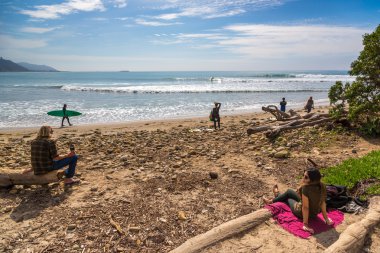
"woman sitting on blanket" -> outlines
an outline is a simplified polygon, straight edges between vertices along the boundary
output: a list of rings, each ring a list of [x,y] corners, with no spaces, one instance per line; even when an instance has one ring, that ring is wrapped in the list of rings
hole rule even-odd
[[[314,230],[308,226],[309,219],[316,217],[318,213],[322,211],[323,216],[327,225],[332,225],[333,221],[327,216],[325,198],[326,200],[326,188],[324,184],[320,181],[321,177],[319,170],[312,168],[306,170],[303,177],[301,186],[297,190],[297,192],[289,188],[284,194],[279,194],[277,185],[274,186],[273,190],[275,197],[272,199],[270,199],[263,197],[264,202],[267,204],[278,202],[283,202],[287,204],[290,208],[293,214],[298,217],[303,219],[303,229],[311,233],[314,233]]]

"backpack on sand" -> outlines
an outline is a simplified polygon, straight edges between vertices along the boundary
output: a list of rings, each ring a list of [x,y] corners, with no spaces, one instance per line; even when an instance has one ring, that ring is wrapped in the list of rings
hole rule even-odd
[[[326,185],[326,192],[327,194],[326,199],[326,203],[327,207],[332,208],[340,208],[344,206],[353,199],[347,195],[347,189],[345,186],[331,185]]]

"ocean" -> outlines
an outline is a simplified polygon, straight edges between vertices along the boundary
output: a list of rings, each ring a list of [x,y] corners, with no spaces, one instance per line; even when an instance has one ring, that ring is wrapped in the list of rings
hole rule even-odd
[[[196,117],[207,117],[213,106],[213,101],[222,102],[221,116],[249,112],[260,111],[262,106],[273,104],[278,105],[283,96],[288,102],[287,109],[301,107],[309,97],[313,96],[316,106],[328,104],[328,89],[337,81],[352,82],[355,78],[348,75],[346,71],[280,72],[226,72],[221,72],[20,72],[16,73],[6,72],[0,73],[0,128],[36,127],[45,124],[60,126],[60,118],[50,116],[45,113],[49,111],[62,109],[64,102],[68,105],[67,109],[82,112],[81,116],[69,119],[74,125],[127,122],[134,121]]]

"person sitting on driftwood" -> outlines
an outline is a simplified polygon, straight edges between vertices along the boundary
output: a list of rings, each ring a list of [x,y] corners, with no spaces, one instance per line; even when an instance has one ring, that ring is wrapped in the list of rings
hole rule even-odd
[[[303,177],[301,186],[298,188],[297,192],[289,188],[285,193],[279,194],[277,185],[274,186],[273,191],[275,196],[272,200],[265,197],[263,197],[264,202],[267,204],[278,202],[283,202],[287,204],[290,208],[293,214],[299,218],[303,219],[303,230],[307,231],[313,234],[314,230],[308,226],[309,219],[315,218],[321,211],[325,221],[326,225],[332,225],[333,221],[327,216],[326,205],[326,186],[320,181],[321,177],[319,170],[312,168],[306,170]]]
[[[49,126],[42,126],[39,131],[37,137],[31,143],[31,160],[32,168],[26,170],[22,173],[27,173],[33,171],[35,175],[40,175],[45,174],[52,171],[61,169],[68,165],[69,167],[64,172],[65,177],[64,182],[67,185],[79,182],[79,180],[73,178],[75,173],[76,165],[78,157],[73,150],[66,155],[58,155],[55,141],[51,137],[53,133],[53,129]]]
[[[314,108],[314,102],[312,97],[310,97],[307,102],[305,106],[305,110],[307,110],[307,113],[310,113],[312,108],[313,110]]]

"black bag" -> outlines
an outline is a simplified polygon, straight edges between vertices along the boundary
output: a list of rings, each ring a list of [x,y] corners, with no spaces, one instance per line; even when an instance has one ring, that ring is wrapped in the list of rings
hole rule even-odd
[[[326,203],[327,207],[332,208],[340,208],[344,206],[350,201],[353,199],[347,195],[347,189],[345,186],[331,185],[326,185],[326,192],[327,194],[326,199]]]

